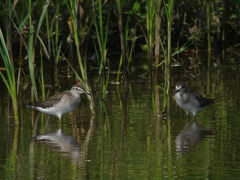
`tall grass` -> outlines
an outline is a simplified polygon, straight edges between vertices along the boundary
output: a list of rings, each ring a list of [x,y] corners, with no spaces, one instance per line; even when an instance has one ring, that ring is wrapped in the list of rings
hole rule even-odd
[[[70,0],[69,5],[69,11],[72,18],[73,33],[74,39],[75,44],[77,53],[77,57],[80,70],[81,76],[79,76],[81,82],[84,82],[85,85],[86,83],[87,78],[86,73],[86,68],[84,68],[84,67],[80,50],[80,45],[79,32],[78,27],[77,10],[77,1],[73,0]]]
[[[206,1],[207,15],[207,32],[208,48],[208,68],[210,68],[211,60],[211,53],[212,49],[211,40],[211,1],[209,0]]]
[[[124,35],[123,29],[124,30],[123,26],[122,7],[123,1],[121,0],[117,0],[115,1],[117,5],[117,10],[118,14],[117,12],[118,27],[120,39],[121,53],[121,58],[120,58],[122,61],[123,71],[124,79],[126,79],[126,76],[128,72],[128,67],[126,66],[128,66],[126,54],[126,46],[125,44],[126,40],[125,42],[126,38],[125,40]],[[125,31],[126,33],[126,28]]]
[[[49,15],[49,12],[47,8],[45,18],[46,24],[46,28],[45,29],[47,37],[47,42],[48,58],[49,59],[51,58],[52,61],[54,61],[53,73],[54,85],[57,86],[58,84],[58,69],[57,67],[58,63],[59,51],[62,49],[60,48],[61,44],[59,39],[60,33],[60,28],[59,24],[60,18],[60,7],[62,4],[58,0],[53,4],[56,6],[56,10],[54,14],[55,15]],[[45,53],[46,55],[46,51],[44,51]]]
[[[147,3],[146,7],[147,9],[146,24],[148,35],[148,42],[147,40],[148,50],[149,66],[149,70],[151,71],[152,62],[153,54],[154,38],[154,29],[155,21],[154,21],[156,13],[156,8],[154,0],[148,0]]]
[[[40,50],[40,61],[41,59],[40,71],[41,77],[40,82],[41,86],[42,96],[43,100],[45,100],[45,88],[44,77],[43,62],[43,58],[42,47]]]
[[[30,0],[28,2],[29,26],[29,30],[30,28],[29,34],[28,53],[28,59],[30,75],[32,85],[33,89],[34,98],[37,100],[38,100],[38,95],[36,83],[35,76],[34,63],[35,65],[35,49],[40,30],[42,24],[46,15],[46,14],[50,1],[48,0],[45,3],[37,25],[36,31],[34,31],[34,26],[32,18],[33,14],[32,13],[32,1]]]
[[[207,32],[208,48],[208,70],[207,77],[208,75],[207,82],[207,94],[209,94],[210,90],[210,76],[211,72],[210,74],[211,70],[210,72],[211,68],[211,57],[212,53],[211,50],[212,52],[211,36],[211,1],[209,0],[206,1],[207,15]]]
[[[38,100],[38,95],[36,79],[36,71],[40,70],[41,76],[40,85],[44,97],[44,70],[45,62],[42,53],[48,57],[54,59],[54,81],[57,82],[58,75],[57,66],[60,58],[68,56],[69,45],[66,42],[67,37],[72,36],[75,44],[71,45],[72,54],[76,54],[76,58],[77,62],[73,61],[70,62],[71,67],[74,67],[76,76],[89,91],[91,90],[87,73],[89,73],[87,64],[91,64],[91,62],[86,63],[89,52],[95,51],[98,62],[98,81],[102,88],[101,91],[103,97],[106,94],[109,82],[110,67],[119,68],[118,75],[122,72],[130,71],[130,63],[135,70],[142,65],[141,58],[137,58],[132,64],[133,58],[137,57],[134,53],[142,55],[140,47],[144,46],[148,49],[149,70],[152,64],[152,60],[155,50],[155,69],[164,63],[166,68],[161,70],[165,77],[165,97],[168,97],[171,79],[171,67],[173,56],[184,51],[192,43],[200,36],[198,32],[192,36],[194,38],[182,37],[189,40],[181,47],[174,52],[172,42],[172,31],[182,27],[172,28],[173,25],[175,0],[156,0],[140,1],[136,2],[119,0],[111,1],[98,0],[86,1],[73,0],[65,1],[35,1],[31,0],[23,1],[15,0],[13,6],[10,1],[0,2],[1,14],[1,22],[7,29],[5,34],[8,54],[11,61],[13,60],[10,51],[11,45],[17,48],[16,42],[20,42],[19,54],[27,51],[28,59],[28,68],[32,86],[34,99]],[[207,21],[208,31],[208,48],[211,49],[211,15],[214,14],[210,12],[211,6],[214,2],[206,0]],[[119,42],[109,42],[120,39],[120,49],[109,46],[109,44],[119,44]],[[194,20],[187,13],[185,23],[189,24]],[[27,72],[23,57],[20,64],[25,67],[19,72]],[[110,61],[111,53],[120,57],[113,61]],[[179,2],[182,8],[187,2]],[[9,18],[9,22],[2,21],[5,17]],[[13,83],[8,80],[8,76],[4,76],[9,84]],[[12,61],[12,66],[17,64],[17,61]],[[17,35],[10,31],[14,28]],[[70,32],[67,29],[67,25],[68,21]],[[209,57],[208,65],[210,66],[211,61]],[[60,11],[65,8],[69,11]],[[37,63],[39,54],[41,58]],[[38,67],[34,64],[39,64],[42,66]],[[18,52],[13,52],[15,57]],[[158,61],[163,56],[164,60]],[[27,5],[27,9],[21,8]],[[116,16],[112,16],[114,11]],[[195,17],[196,22],[199,17]],[[200,1],[197,4],[202,5]],[[22,84],[19,80],[18,84]]]
[[[159,64],[160,52],[160,40],[161,42],[160,35],[160,28],[161,24],[160,26],[161,21],[160,17],[160,13],[162,2],[162,0],[155,0],[155,4],[154,2],[156,8],[155,23],[155,30],[154,28],[155,32],[154,31],[155,35],[155,40],[154,38],[155,48],[154,52],[155,58],[154,56],[155,60],[155,67]]]
[[[76,48],[77,54],[78,63],[80,71],[80,76],[77,72],[73,66],[68,62],[70,66],[75,74],[77,79],[81,82],[81,84],[85,89],[88,93],[91,93],[91,86],[89,85],[89,81],[87,75],[87,66],[86,62],[84,63],[83,64],[82,56],[80,50],[80,41],[79,28],[79,24],[77,16],[78,12],[78,2],[74,0],[70,0],[69,4],[67,4],[68,9],[70,13],[72,19],[72,23],[73,35]],[[88,96],[88,98],[90,102],[90,106],[92,114],[95,114],[95,107],[94,100],[92,96]]]
[[[173,12],[174,8],[175,0],[167,0],[169,1],[163,0],[164,8],[167,20],[167,58],[165,61],[165,77],[164,94],[164,104],[163,108],[166,109],[166,107],[167,99],[166,99],[169,95],[170,82],[171,74],[171,65],[172,53],[171,44],[172,30]]]
[[[38,99],[38,95],[37,90],[36,83],[34,75],[34,55],[35,57],[34,52],[34,29],[32,21],[32,1],[30,0],[28,2],[29,24],[29,34],[28,51],[28,59],[30,75],[33,91],[34,97],[37,101]]]
[[[15,76],[15,70],[13,62],[10,58],[9,55],[3,34],[1,28],[0,29],[0,37],[1,43],[0,48],[0,52],[4,66],[6,71],[6,75],[2,74],[4,73],[0,71],[0,75],[3,81],[6,86],[11,97],[12,103],[13,104],[14,116],[15,124],[18,125],[20,124],[19,117],[18,109],[17,92]]]
[[[95,8],[95,5],[93,5],[93,14],[98,17],[98,21],[95,21],[94,24],[97,41],[97,47],[95,44],[95,50],[98,46],[98,48],[100,55],[101,56],[96,56],[98,61],[99,68],[98,72],[99,76],[99,79],[101,83],[102,91],[102,97],[103,99],[105,95],[107,90],[109,78],[109,73],[110,69],[109,63],[107,59],[107,54],[108,50],[107,47],[107,43],[109,28],[110,13],[112,2],[109,2],[109,6],[106,11],[106,22],[104,25],[103,1],[101,0],[99,0]],[[101,79],[100,77],[101,75]]]
[[[139,37],[136,36],[136,28],[132,29],[131,30],[130,24],[130,20],[131,20],[130,16],[128,16],[127,21],[125,26],[125,30],[124,34],[125,36],[125,40],[124,38],[126,45],[126,50],[127,66],[127,71],[130,71],[130,65],[132,64],[133,58],[133,54],[136,43],[136,41]]]

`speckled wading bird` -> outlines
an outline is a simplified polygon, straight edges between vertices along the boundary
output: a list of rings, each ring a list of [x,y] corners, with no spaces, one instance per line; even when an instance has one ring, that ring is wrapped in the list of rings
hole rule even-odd
[[[191,113],[192,113],[194,117],[195,119],[197,114],[197,113],[203,110],[208,106],[212,104],[213,104],[215,99],[211,99],[205,98],[201,95],[200,94],[189,89],[182,83],[178,83],[175,87],[175,98],[176,102],[178,105],[180,107],[185,111],[188,116],[190,112]]]
[[[80,85],[76,84],[69,90],[64,91],[58,94],[52,96],[42,102],[36,102],[32,104],[30,104],[26,107],[33,109],[33,110],[37,110],[46,114],[54,115],[61,119],[62,115],[69,112],[73,111],[79,104],[81,100],[81,94],[85,94],[92,95],[83,90],[82,87]]]

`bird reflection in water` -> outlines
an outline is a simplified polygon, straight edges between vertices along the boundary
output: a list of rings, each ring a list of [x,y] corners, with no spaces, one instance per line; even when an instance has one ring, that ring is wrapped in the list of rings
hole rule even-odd
[[[72,137],[73,136],[66,135],[65,136],[61,129],[61,128],[54,133],[49,133],[41,135],[36,136],[34,139],[35,142],[40,142],[46,144],[52,149],[58,152],[62,152],[63,153],[62,155],[71,157],[73,162],[77,164],[80,164],[81,162],[81,149],[80,145],[77,141],[77,140]]]
[[[211,130],[207,129],[206,128],[204,125],[199,124],[195,122],[191,124],[189,123],[187,123],[184,128],[177,136],[175,141],[176,145],[176,151],[179,152],[184,152],[191,147],[192,147],[198,143],[207,135],[212,135],[213,133]]]

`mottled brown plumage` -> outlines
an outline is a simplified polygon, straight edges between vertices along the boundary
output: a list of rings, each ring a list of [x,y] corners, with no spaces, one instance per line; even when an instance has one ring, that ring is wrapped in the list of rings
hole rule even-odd
[[[80,85],[76,84],[69,90],[64,91],[56,95],[54,95],[42,102],[36,102],[27,106],[27,107],[32,109],[37,110],[44,113],[57,116],[60,120],[62,115],[69,112],[74,110],[78,105],[80,103],[81,97],[80,95],[83,93],[90,95],[90,94],[86,92],[82,89]]]
[[[34,102],[33,105],[34,106],[45,108],[49,108],[54,106],[55,104],[59,103],[64,95],[71,96],[71,93],[68,91],[64,91],[59,94],[54,95],[48,98],[44,101],[40,102]]]

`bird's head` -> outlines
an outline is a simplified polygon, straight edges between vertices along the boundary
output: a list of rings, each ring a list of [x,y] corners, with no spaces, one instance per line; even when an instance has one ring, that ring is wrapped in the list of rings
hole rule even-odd
[[[175,91],[176,93],[180,91],[180,90],[185,88],[186,87],[184,83],[177,83],[175,87]]]
[[[91,95],[91,94],[85,91],[80,85],[76,84],[77,85],[72,86],[71,90],[79,94],[80,95],[84,93],[84,94]]]

